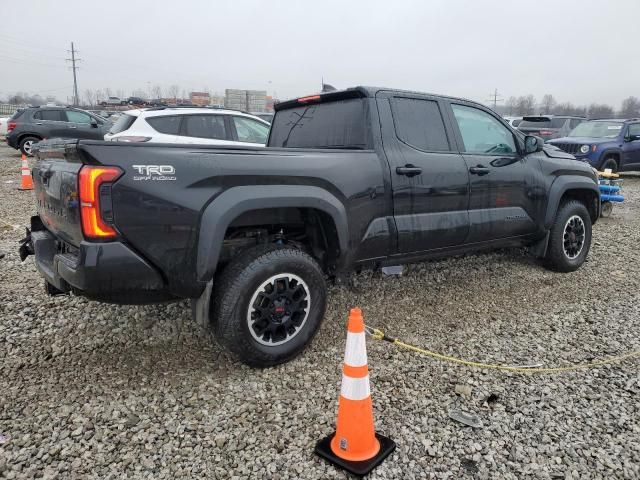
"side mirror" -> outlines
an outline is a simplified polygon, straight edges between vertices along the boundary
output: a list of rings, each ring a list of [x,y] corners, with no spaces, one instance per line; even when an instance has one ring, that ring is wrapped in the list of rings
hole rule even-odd
[[[91,118],[91,122],[90,123],[93,128],[97,128],[98,127],[98,123],[96,119],[95,118]]]
[[[528,135],[525,138],[525,153],[528,154],[539,152],[543,150],[544,142],[542,138],[536,136]]]

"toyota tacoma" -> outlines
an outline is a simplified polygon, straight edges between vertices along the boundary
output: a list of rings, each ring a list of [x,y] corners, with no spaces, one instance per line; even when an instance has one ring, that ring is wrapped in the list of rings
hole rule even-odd
[[[591,244],[592,226],[599,216],[599,191],[593,168],[556,148],[544,146],[542,139],[514,131],[503,119],[482,105],[464,99],[389,89],[359,87],[295,99],[278,104],[266,148],[118,143],[85,140],[43,142],[36,148],[38,160],[33,170],[38,215],[31,218],[31,228],[20,250],[23,259],[31,253],[51,295],[72,292],[101,302],[140,303],[191,299],[195,320],[211,328],[217,340],[250,366],[269,366],[284,362],[301,352],[316,333],[325,312],[328,279],[345,279],[350,271],[399,264],[491,248],[526,245],[554,271],[575,271],[585,260]]]

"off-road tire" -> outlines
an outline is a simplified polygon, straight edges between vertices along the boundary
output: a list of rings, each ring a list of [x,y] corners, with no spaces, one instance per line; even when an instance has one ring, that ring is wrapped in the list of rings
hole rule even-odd
[[[604,159],[601,165],[600,171],[604,171],[605,169],[609,168],[611,169],[613,173],[617,173],[619,167],[618,162],[615,157],[609,156]]]
[[[214,281],[214,289],[210,314],[212,331],[217,341],[234,354],[245,364],[255,367],[269,367],[288,361],[300,353],[310,342],[318,330],[326,309],[326,285],[323,272],[317,262],[308,254],[291,246],[270,244],[253,247],[245,251],[225,267],[223,271]],[[280,345],[264,345],[258,342],[251,332],[247,316],[253,295],[265,281],[281,273],[289,273],[300,277],[308,286],[310,297],[310,305],[306,319],[295,335]]]
[[[592,238],[592,227],[591,218],[585,205],[578,201],[572,199],[561,204],[557,211],[555,219],[550,231],[549,242],[545,259],[545,263],[548,268],[555,271],[564,272],[571,272],[577,270],[584,262],[589,252]],[[575,258],[570,258],[565,251],[565,229],[569,220],[574,216],[578,216],[584,224],[584,240],[581,249]]]
[[[30,148],[28,146],[38,142],[42,139],[32,136],[27,136],[22,138],[20,142],[19,147],[21,153],[29,157],[33,155],[32,147]]]

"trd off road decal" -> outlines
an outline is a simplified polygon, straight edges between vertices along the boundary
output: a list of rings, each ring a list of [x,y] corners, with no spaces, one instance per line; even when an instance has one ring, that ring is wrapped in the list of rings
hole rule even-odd
[[[133,181],[142,181],[146,180],[157,181],[175,181],[176,179],[174,166],[168,165],[133,165],[132,167],[138,174],[133,177]]]

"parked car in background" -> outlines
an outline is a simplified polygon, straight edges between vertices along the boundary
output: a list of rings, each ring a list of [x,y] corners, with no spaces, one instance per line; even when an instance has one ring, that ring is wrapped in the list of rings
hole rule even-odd
[[[253,111],[251,114],[271,124],[273,120],[274,116],[274,113],[260,112],[253,113]]]
[[[547,140],[567,136],[576,126],[587,120],[583,117],[569,116],[540,115],[542,116],[525,116],[516,128],[528,135],[535,135]]]
[[[518,126],[522,121],[523,117],[515,116],[505,116],[503,117],[507,122],[508,124],[514,128],[517,128]]]
[[[111,96],[107,98],[107,99],[100,102],[99,105],[104,106],[119,106],[123,104],[123,101],[118,97]]]
[[[269,133],[269,123],[257,117],[237,111],[205,108],[163,107],[130,110],[123,113],[104,136],[105,141],[174,143],[221,145],[248,145],[253,146],[265,144]]]
[[[129,97],[122,103],[125,104],[135,106],[143,106],[147,105],[147,101],[140,97]]]
[[[583,122],[570,132],[568,136],[552,140],[549,143],[568,153],[573,154],[577,159],[585,161],[594,167],[600,170],[610,169],[614,172],[621,171],[640,170],[640,118],[628,119],[594,120]]]
[[[10,117],[6,116],[2,116],[1,118],[0,116],[0,136],[5,136],[7,133],[7,124]]]
[[[75,108],[65,107],[30,107],[15,113],[8,121],[6,141],[9,146],[20,151],[26,155],[31,156],[33,145],[43,139],[54,138],[102,139],[111,124],[103,118],[86,111]]]

